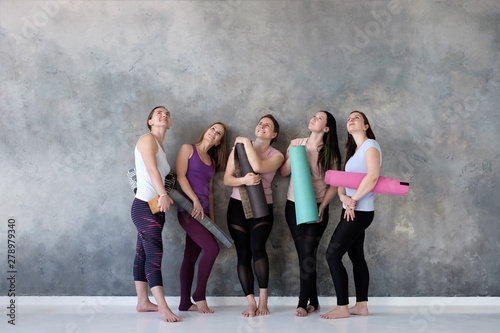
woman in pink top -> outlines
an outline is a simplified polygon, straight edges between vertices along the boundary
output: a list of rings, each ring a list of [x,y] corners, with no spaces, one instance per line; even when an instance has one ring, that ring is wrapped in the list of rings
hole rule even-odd
[[[327,170],[340,170],[341,158],[338,143],[335,118],[328,111],[318,111],[309,122],[308,128],[311,132],[309,138],[301,138],[292,140],[288,148],[300,145],[305,145],[319,214],[319,220],[315,223],[296,225],[295,206],[292,181],[290,180],[287,196],[287,201],[285,209],[285,216],[298,254],[300,270],[300,290],[298,306],[295,315],[300,316],[305,316],[319,309],[319,304],[316,283],[316,253],[321,238],[327,226],[329,218],[328,205],[337,192],[337,188],[327,185],[324,181],[324,175]],[[280,174],[285,177],[291,174],[288,150]]]
[[[236,138],[235,143],[244,143],[245,150],[254,173],[249,173],[242,177],[235,177],[234,148],[229,157],[224,177],[224,185],[233,187],[233,191],[228,205],[227,218],[230,233],[234,240],[238,258],[237,269],[239,279],[248,302],[248,308],[241,314],[245,317],[252,317],[258,315],[269,315],[269,310],[267,304],[267,290],[269,275],[269,264],[265,245],[271,231],[274,219],[273,215],[271,183],[276,171],[282,164],[284,157],[282,153],[270,146],[276,139],[279,133],[279,124],[272,115],[264,115],[255,129],[256,138],[252,143],[248,138],[240,137]],[[246,219],[244,212],[238,187],[242,185],[256,185],[262,182],[270,214],[260,218]],[[254,295],[254,273],[252,269],[252,258],[253,266],[260,290],[259,304],[258,307]]]

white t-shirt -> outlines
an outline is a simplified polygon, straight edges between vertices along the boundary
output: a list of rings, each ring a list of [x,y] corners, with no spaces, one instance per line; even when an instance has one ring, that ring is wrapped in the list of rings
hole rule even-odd
[[[367,168],[365,154],[369,148],[375,148],[379,151],[380,157],[380,165],[382,165],[382,156],[381,149],[379,145],[375,140],[371,139],[366,139],[362,144],[356,152],[348,161],[346,164],[345,169],[346,172],[367,173]],[[355,210],[364,211],[374,211],[374,193],[370,192],[357,201]],[[345,188],[347,196],[351,197],[355,193],[356,189]],[[343,203],[343,208],[346,208],[344,204]]]

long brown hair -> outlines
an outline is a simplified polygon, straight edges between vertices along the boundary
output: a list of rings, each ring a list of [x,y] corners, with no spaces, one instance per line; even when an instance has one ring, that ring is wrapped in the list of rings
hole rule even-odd
[[[323,134],[323,143],[319,151],[317,164],[323,174],[332,167],[333,164],[336,170],[340,170],[341,166],[341,155],[338,143],[337,131],[336,126],[336,121],[334,117],[331,113],[327,111],[322,110],[320,111],[326,114],[327,123],[326,126],[330,129]]]
[[[207,152],[214,164],[215,172],[222,170],[226,164],[227,156],[227,131],[228,131],[227,127],[224,123],[220,122],[216,122],[206,127],[196,143],[197,144],[202,142],[205,134],[212,126],[216,125],[220,125],[224,128],[224,132],[218,145],[211,147]]]
[[[357,146],[355,141],[352,135],[348,133],[348,138],[345,146],[346,148],[346,158],[344,166],[344,170],[347,162],[354,154],[356,150]],[[365,114],[362,112],[355,110],[357,111],[352,111],[349,115],[349,116],[354,113],[358,113],[363,117],[364,123],[364,124],[369,126],[367,130],[366,129],[366,134],[369,139],[371,139],[375,140],[375,136],[372,130],[368,120]]]

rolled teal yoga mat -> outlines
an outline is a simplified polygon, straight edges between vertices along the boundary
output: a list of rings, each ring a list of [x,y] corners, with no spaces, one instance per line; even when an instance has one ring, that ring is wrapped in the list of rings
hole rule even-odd
[[[319,219],[318,210],[309,167],[305,146],[296,146],[289,149],[290,162],[291,166],[291,173],[295,202],[296,222],[297,224],[308,223],[313,223]]]

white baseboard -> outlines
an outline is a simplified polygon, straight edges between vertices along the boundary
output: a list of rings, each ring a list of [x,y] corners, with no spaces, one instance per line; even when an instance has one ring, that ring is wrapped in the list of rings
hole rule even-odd
[[[443,297],[437,296],[435,297],[369,297],[369,303],[370,307],[376,306],[387,307],[436,307],[485,306],[500,307],[500,297]],[[107,304],[115,306],[126,305],[134,305],[136,301],[136,296],[20,296],[15,298],[16,302],[19,306],[32,306],[49,305],[58,306],[65,305],[70,306],[85,303],[93,303],[97,302],[103,305]],[[246,298],[242,296],[240,297],[207,297],[207,301],[212,305],[219,306],[246,305]],[[297,297],[269,297],[269,306],[296,306],[298,299]],[[320,297],[320,305],[331,306],[336,305],[336,297]],[[179,302],[179,297],[166,296],[167,303],[175,304]],[[11,298],[6,296],[0,296],[0,304],[8,304]],[[355,304],[355,298],[350,298],[350,304]]]

